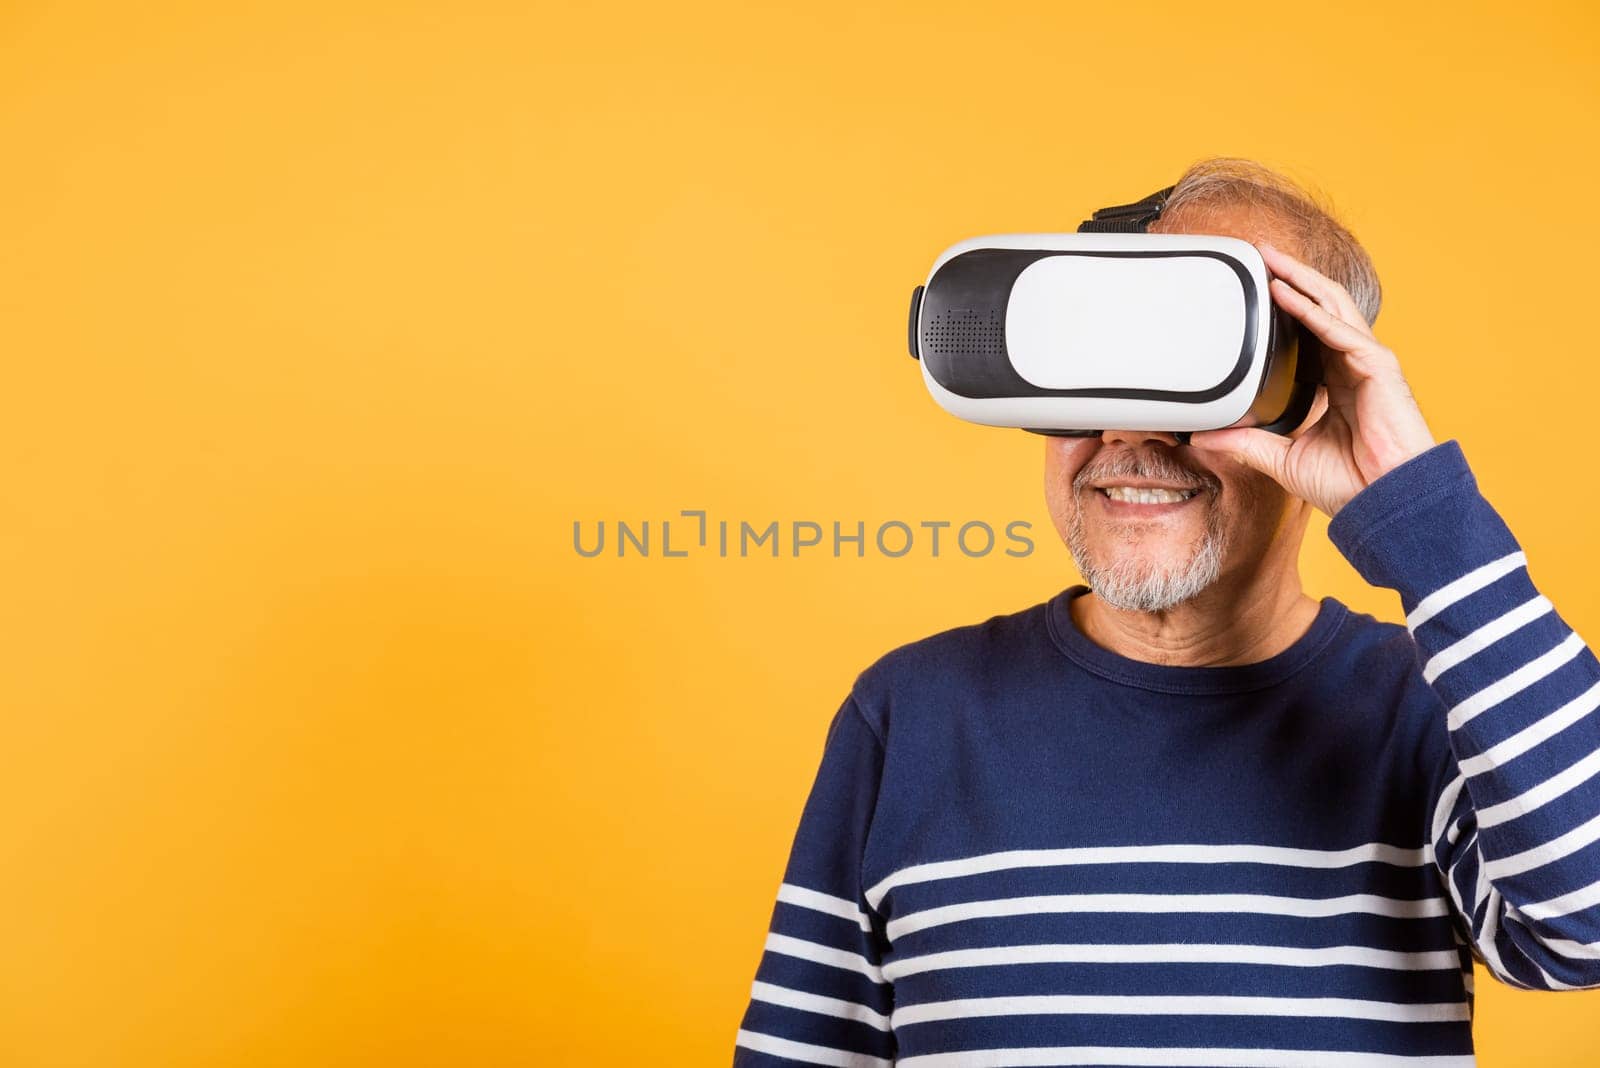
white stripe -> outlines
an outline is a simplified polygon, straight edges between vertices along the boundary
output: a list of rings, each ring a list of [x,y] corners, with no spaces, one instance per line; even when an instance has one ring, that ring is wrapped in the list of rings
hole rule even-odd
[[[1569,939],[1552,937],[1542,937],[1533,931],[1528,920],[1513,906],[1508,904],[1505,911],[1505,920],[1515,923],[1528,932],[1530,938],[1555,954],[1571,960],[1600,960],[1600,941],[1585,943]]]
[[[1321,850],[1250,844],[1172,844],[1076,847],[1003,851],[909,866],[887,876],[865,892],[867,903],[877,910],[888,892],[898,886],[1021,868],[1130,863],[1186,863],[1205,864],[1250,863],[1321,869],[1341,868],[1374,861],[1401,867],[1417,867],[1429,862],[1421,849],[1369,843],[1338,850]]]
[[[1475,916],[1477,907],[1483,904],[1486,900],[1491,887],[1482,863],[1483,859],[1481,849],[1477,847],[1469,851],[1464,845],[1458,852],[1459,858],[1457,864],[1469,857],[1476,861],[1475,876],[1476,882],[1474,904],[1472,912]],[[1475,840],[1481,844],[1481,839],[1475,826],[1467,841],[1471,842]]]
[[[925,972],[963,968],[1068,963],[1101,964],[1224,964],[1305,967],[1353,966],[1400,971],[1458,970],[1460,963],[1457,952],[1449,950],[1397,951],[1364,946],[1298,947],[1239,944],[1188,943],[1164,944],[1116,944],[1112,943],[1018,945],[944,951],[894,959],[884,966],[884,976],[891,981]]]
[[[1487,876],[1490,880],[1502,879],[1548,864],[1580,850],[1600,839],[1600,814],[1562,835],[1537,847],[1510,856],[1489,861],[1484,865]]]
[[[835,915],[856,923],[864,931],[871,931],[871,925],[866,913],[850,900],[784,882],[779,885],[777,900],[798,906]]]
[[[766,950],[780,954],[857,972],[878,983],[885,981],[880,967],[867,959],[861,954],[775,933],[769,933],[765,943]]]
[[[1546,985],[1547,989],[1554,990],[1570,990],[1587,989],[1586,987],[1574,986],[1561,981],[1551,976],[1549,972],[1535,961],[1535,965]]]
[[[740,1028],[736,1036],[735,1045],[805,1063],[832,1066],[836,1068],[892,1068],[895,1062],[874,1056],[786,1039]]]
[[[1450,865],[1448,870],[1443,872],[1444,882],[1450,898],[1454,903],[1456,914],[1470,921],[1471,911],[1465,908],[1460,889],[1455,880],[1455,871],[1461,861],[1459,857],[1456,862]],[[1470,843],[1476,836],[1476,827],[1466,841]]]
[[[1479,627],[1430,658],[1422,670],[1425,681],[1432,683],[1439,674],[1460,663],[1486,648],[1494,642],[1554,610],[1553,604],[1543,595],[1537,596],[1490,622]]]
[[[1406,617],[1406,626],[1414,633],[1419,626],[1451,605],[1508,573],[1526,564],[1525,552],[1516,551],[1471,571],[1422,599]]]
[[[1600,706],[1600,681],[1582,694],[1525,728],[1480,754],[1460,762],[1460,767],[1467,775],[1477,775],[1501,766],[1587,716]]]
[[[1481,690],[1454,707],[1448,712],[1447,723],[1449,730],[1454,731],[1481,713],[1548,676],[1587,648],[1580,635],[1573,631],[1557,646],[1493,684]]]
[[[1398,918],[1421,918],[1448,915],[1447,903],[1441,898],[1399,899],[1370,894],[1354,894],[1328,898],[1305,898],[1252,894],[1164,894],[1104,893],[1025,896],[965,902],[921,910],[890,921],[886,930],[890,939],[945,924],[983,918],[1060,913],[1244,913],[1321,918],[1358,912]]]
[[[1509,913],[1505,916],[1508,921],[1517,923],[1525,929],[1536,942],[1558,955],[1572,960],[1600,960],[1600,942],[1583,943],[1568,939],[1539,937],[1520,916]]]
[[[1154,1047],[1100,1047],[1078,1046],[975,1050],[907,1057],[895,1061],[899,1068],[1034,1068],[1040,1066],[1095,1065],[1136,1066],[1205,1066],[1209,1068],[1396,1068],[1477,1068],[1473,1054],[1408,1056],[1349,1051]]]
[[[1016,1015],[1224,1015],[1356,1019],[1401,1022],[1444,1022],[1470,1019],[1466,1002],[1413,1004],[1329,997],[1084,995],[1043,995],[975,998],[923,1003],[897,1008],[892,1015],[894,1028],[929,1022],[954,1019]]]
[[[1451,900],[1453,901],[1456,915],[1463,918],[1471,927],[1471,917],[1475,915],[1475,907],[1471,909],[1466,907],[1461,895],[1461,890],[1456,880],[1456,872],[1462,868],[1463,862],[1469,859],[1478,860],[1477,854],[1468,848],[1478,835],[1475,827],[1458,851],[1455,860],[1444,874],[1444,880]],[[1487,884],[1482,875],[1481,863],[1475,863],[1473,870],[1477,879],[1477,902],[1481,903]]]
[[[879,1030],[888,1031],[891,1025],[889,1016],[861,1003],[809,993],[757,980],[753,983],[751,995],[752,999],[824,1015],[862,1022]]]
[[[1535,967],[1542,979],[1546,989],[1555,990],[1572,990],[1581,988],[1567,984],[1555,978],[1540,964],[1537,958],[1524,954],[1524,958],[1528,960]]]
[[[1533,964],[1533,968],[1544,981],[1544,990],[1579,990],[1578,986],[1571,986],[1550,974],[1538,960],[1555,947],[1534,933],[1527,921],[1517,914],[1517,909],[1509,902],[1495,902],[1502,920],[1509,924],[1516,924],[1528,933],[1528,937],[1539,945],[1539,950],[1546,951],[1546,953],[1529,953],[1520,946],[1516,946],[1528,964]],[[1505,939],[1512,945],[1517,945],[1517,939],[1507,930]],[[1567,945],[1580,945],[1575,942],[1571,942]],[[1530,986],[1529,982],[1524,984]]]
[[[1436,843],[1445,836],[1445,827],[1456,805],[1459,795],[1465,784],[1465,775],[1458,774],[1442,789],[1433,815],[1432,828],[1432,842]]]
[[[1498,930],[1498,920],[1503,899],[1498,890],[1491,887],[1484,899],[1486,907],[1485,918],[1481,929],[1475,936],[1476,942],[1485,959],[1486,966],[1502,981],[1510,985],[1527,989],[1528,985],[1507,970],[1500,955],[1496,941]],[[1480,867],[1480,881],[1483,871]]]
[[[1523,915],[1536,920],[1546,920],[1567,915],[1600,903],[1600,880],[1587,886],[1560,896],[1543,901],[1520,907],[1520,911]]]
[[[1514,819],[1533,811],[1561,796],[1600,773],[1600,748],[1586,757],[1537,786],[1508,800],[1479,810],[1477,815],[1480,827],[1490,827]]]

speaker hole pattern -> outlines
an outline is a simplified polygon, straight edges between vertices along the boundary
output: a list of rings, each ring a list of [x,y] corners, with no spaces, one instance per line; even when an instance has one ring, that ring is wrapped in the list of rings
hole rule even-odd
[[[929,352],[947,356],[963,356],[972,357],[1003,356],[1005,352],[1004,324],[998,309],[948,309],[934,314],[925,325],[923,338],[925,349]]]

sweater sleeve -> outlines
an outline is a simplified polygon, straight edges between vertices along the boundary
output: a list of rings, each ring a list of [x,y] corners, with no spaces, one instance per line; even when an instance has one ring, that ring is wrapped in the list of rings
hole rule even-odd
[[[1411,458],[1365,487],[1332,518],[1328,537],[1369,583],[1398,591],[1422,678],[1440,699],[1445,738],[1433,775],[1426,831],[1433,858],[1472,942],[1473,953],[1499,981],[1529,989],[1600,988],[1600,713],[1600,661],[1535,587],[1519,543],[1479,490],[1458,443],[1453,438]]]
[[[882,975],[883,923],[865,901],[862,884],[862,859],[882,773],[884,750],[853,698],[847,698],[830,723],[817,775],[801,814],[747,1006],[735,1040],[733,1068],[779,1068],[796,1062],[852,1068],[879,1068],[893,1064],[896,1044],[890,1026],[893,987]]]

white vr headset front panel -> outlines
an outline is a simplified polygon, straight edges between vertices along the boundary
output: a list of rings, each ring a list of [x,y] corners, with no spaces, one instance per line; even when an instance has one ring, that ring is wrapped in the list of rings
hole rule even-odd
[[[1005,321],[1006,346],[1013,367],[1029,384],[1048,389],[1128,387],[1196,392],[1213,386],[1233,371],[1246,338],[1246,305],[1238,276],[1226,263],[1211,257],[1191,256],[1144,260],[1062,255],[1045,258],[1025,267],[1012,286]],[[1086,359],[1062,360],[1062,353],[1112,353],[1129,350],[1147,355],[1140,362],[1119,366],[1110,361]],[[1162,308],[1164,315],[1149,314],[1151,307]]]
[[[937,381],[927,359],[920,360],[925,384],[937,403],[956,416],[981,424],[1042,429],[1210,429],[1238,423],[1261,392],[1271,337],[1271,301],[1265,264],[1249,242],[1220,235],[1070,233],[993,235],[961,241],[943,252],[928,275],[927,290],[947,261],[976,249],[1004,249],[1062,253],[1043,256],[1022,269],[1006,297],[1004,325],[1005,355],[1016,375],[1029,386],[1045,390],[1084,389],[1158,390],[1167,393],[1214,393],[1244,359],[1249,367],[1229,391],[1203,400],[1142,397],[1028,396],[964,397]]]

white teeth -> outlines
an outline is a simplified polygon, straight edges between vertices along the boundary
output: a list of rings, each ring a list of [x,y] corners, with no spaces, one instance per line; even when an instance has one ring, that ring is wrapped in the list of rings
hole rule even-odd
[[[1198,490],[1178,491],[1159,488],[1139,488],[1119,486],[1113,486],[1104,490],[1108,497],[1115,500],[1144,504],[1175,503],[1193,496]]]

